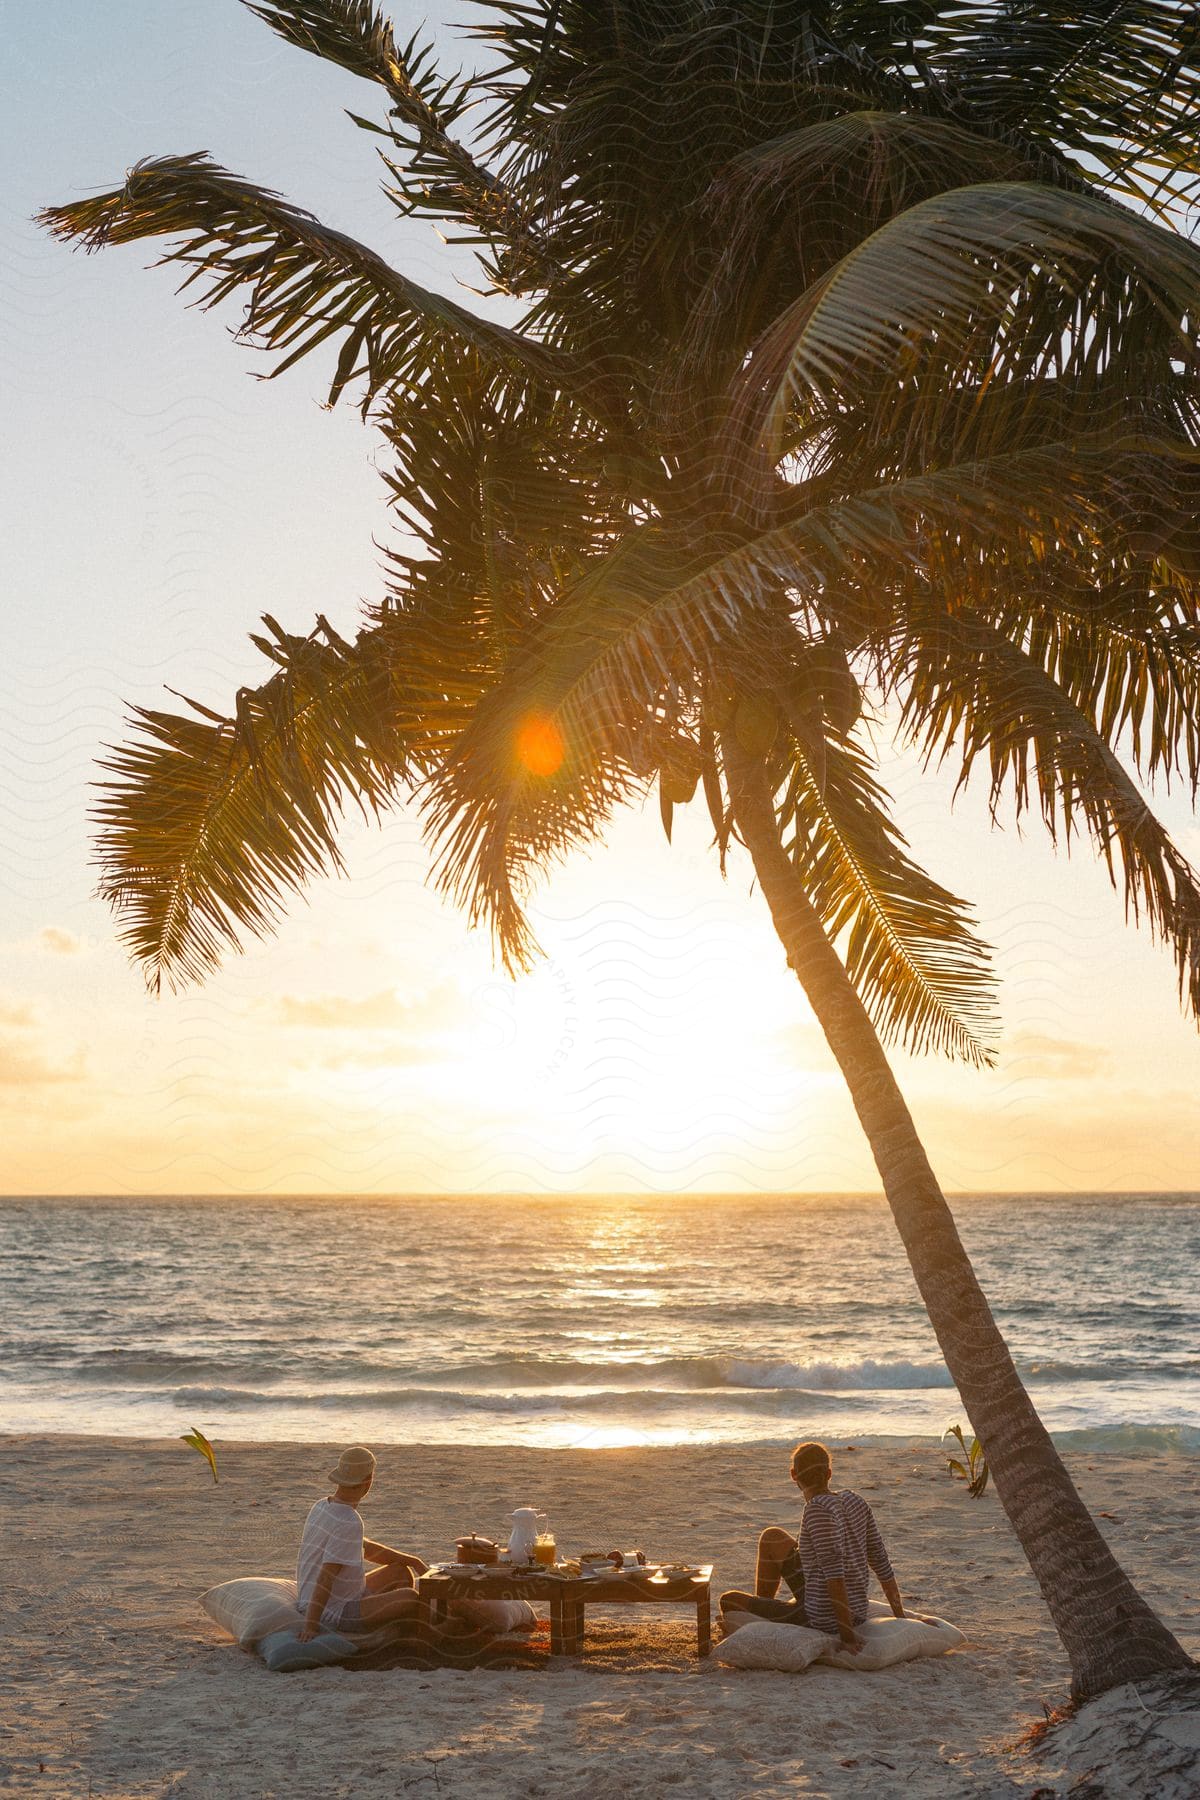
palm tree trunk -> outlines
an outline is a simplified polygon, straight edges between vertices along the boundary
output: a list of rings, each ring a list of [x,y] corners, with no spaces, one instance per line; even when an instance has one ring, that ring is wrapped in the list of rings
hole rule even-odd
[[[989,1463],[996,1491],[1032,1567],[1071,1662],[1073,1697],[1083,1700],[1129,1680],[1194,1666],[1183,1649],[1135,1589],[1113,1556],[1064,1467],[1027,1393],[989,1308],[872,1023],[781,845],[770,785],[762,764],[741,749],[730,732],[725,742],[725,764],[736,821],[750,854],[781,941],[847,1083],[944,1358]]]

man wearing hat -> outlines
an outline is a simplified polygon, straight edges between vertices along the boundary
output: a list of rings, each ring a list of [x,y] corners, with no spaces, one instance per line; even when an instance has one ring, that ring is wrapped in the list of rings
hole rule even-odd
[[[324,1629],[345,1631],[362,1630],[420,1612],[420,1602],[413,1585],[413,1575],[423,1573],[427,1566],[421,1559],[366,1539],[357,1506],[371,1488],[377,1461],[370,1450],[358,1445],[344,1450],[329,1478],[336,1486],[333,1494],[314,1503],[305,1522],[297,1563],[298,1603],[304,1620],[298,1635],[305,1642]],[[381,1565],[366,1574],[365,1562]]]

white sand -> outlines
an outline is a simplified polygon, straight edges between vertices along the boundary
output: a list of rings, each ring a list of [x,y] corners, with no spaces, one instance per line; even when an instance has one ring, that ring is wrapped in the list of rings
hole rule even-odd
[[[638,1635],[632,1666],[614,1666],[599,1629],[593,1656],[536,1671],[310,1673],[276,1677],[219,1633],[197,1606],[205,1587],[238,1574],[292,1572],[297,1533],[331,1456],[313,1445],[221,1445],[219,1487],[201,1460],[180,1442],[0,1437],[0,1791],[17,1795],[225,1800],[537,1796],[632,1800],[647,1796],[992,1796],[1033,1791],[1048,1774],[1008,1749],[1043,1709],[1065,1699],[1067,1670],[1041,1599],[994,1496],[973,1501],[945,1474],[934,1446],[843,1454],[836,1479],[860,1489],[876,1507],[906,1598],[964,1627],[970,1643],[957,1653],[874,1675],[815,1668],[801,1676],[734,1672],[687,1656],[683,1613],[643,1609],[620,1616]],[[751,1582],[755,1534],[764,1523],[796,1521],[784,1452],[759,1448],[543,1452],[384,1447],[376,1487],[363,1509],[369,1535],[436,1557],[469,1528],[499,1536],[518,1502],[547,1509],[564,1551],[639,1545],[655,1556],[715,1560],[714,1591]],[[1188,1458],[1077,1457],[1073,1471],[1127,1570],[1193,1654],[1200,1652],[1200,1542],[1195,1464]]]

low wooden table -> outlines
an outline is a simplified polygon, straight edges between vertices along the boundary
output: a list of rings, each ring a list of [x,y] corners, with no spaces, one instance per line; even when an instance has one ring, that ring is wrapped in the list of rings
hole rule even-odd
[[[683,1573],[664,1575],[655,1570],[615,1571],[598,1576],[576,1577],[541,1568],[512,1569],[501,1565],[484,1569],[443,1565],[422,1575],[417,1584],[420,1595],[429,1605],[432,1619],[440,1618],[454,1599],[521,1599],[548,1604],[551,1622],[551,1656],[581,1654],[587,1604],[635,1605],[682,1603],[696,1608],[698,1657],[705,1658],[711,1650],[711,1565],[702,1565]]]

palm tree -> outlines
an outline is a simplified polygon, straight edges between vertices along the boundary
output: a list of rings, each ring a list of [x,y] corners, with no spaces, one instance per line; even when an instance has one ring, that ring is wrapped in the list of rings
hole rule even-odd
[[[1196,188],[1200,37],[1173,0],[1090,0],[1053,27],[1026,4],[677,0],[485,0],[486,73],[445,82],[416,42],[401,48],[370,0],[263,0],[250,8],[286,39],[377,84],[387,106],[378,134],[392,200],[474,245],[489,292],[522,298],[520,323],[502,325],[410,282],[372,251],[198,155],[139,163],[118,190],[43,213],[52,231],[90,247],[163,236],[207,306],[239,293],[247,337],[280,355],[276,375],[325,342],[339,347],[329,402],[351,389],[391,447],[393,500],[418,549],[387,552],[385,593],[352,644],[328,627],[256,638],[275,671],[228,715],[141,711],[101,802],[103,887],[151,984],[202,978],[244,931],[265,932],[293,889],[337,861],[336,830],[348,802],[375,813],[419,795],[445,887],[491,927],[510,969],[535,953],[523,908],[529,881],[657,782],[665,826],[702,785],[722,860],[734,832],[748,848],[784,948],[845,1076],[944,1356],[1069,1655],[1077,1697],[1189,1662],[1116,1564],[1038,1419],[990,1313],[884,1053],[884,1042],[990,1061],[993,977],[966,905],[915,864],[887,809],[863,704],[934,758],[987,767],[993,798],[1036,810],[1054,838],[1087,830],[1129,903],[1174,950],[1183,995],[1200,1010],[1200,887],[1131,776],[1200,776],[1198,253],[1172,227]]]

